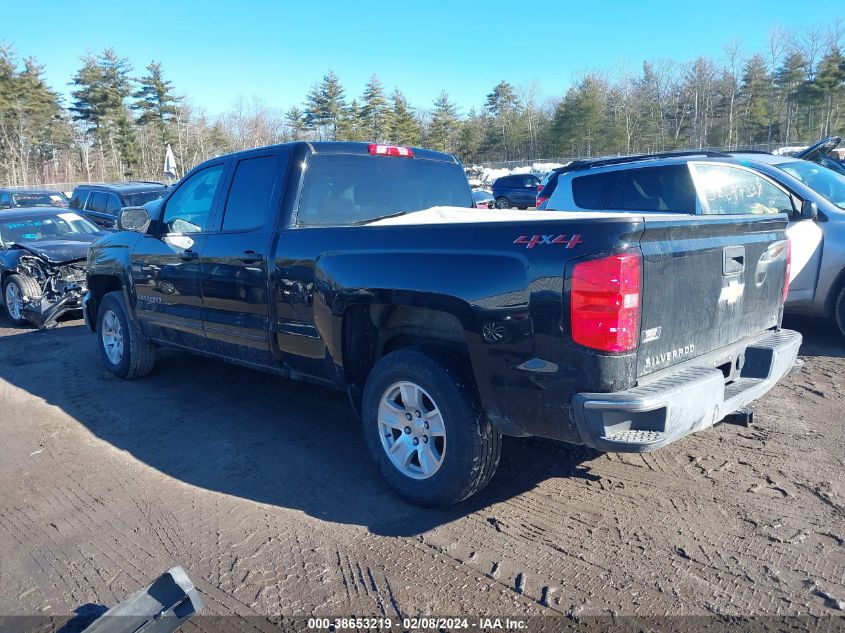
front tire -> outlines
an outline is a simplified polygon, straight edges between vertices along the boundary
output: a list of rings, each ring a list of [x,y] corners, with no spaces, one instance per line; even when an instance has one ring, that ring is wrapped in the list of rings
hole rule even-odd
[[[845,286],[842,287],[839,292],[834,307],[833,319],[843,337],[845,334]]]
[[[501,454],[501,436],[487,420],[475,395],[475,387],[468,373],[455,363],[443,362],[417,349],[405,348],[391,353],[382,358],[373,369],[365,385],[362,410],[364,436],[369,450],[378,463],[382,474],[394,490],[413,503],[429,507],[446,507],[467,499],[485,487],[495,472]]]
[[[14,274],[9,276],[3,285],[3,294],[5,309],[8,316],[14,325],[19,326],[27,325],[28,321],[23,317],[23,310],[24,298],[37,297],[42,295],[42,290],[36,281],[30,277],[18,274]]]
[[[152,371],[155,361],[155,346],[142,336],[137,326],[129,320],[121,292],[114,291],[105,295],[100,302],[97,320],[97,332],[101,358],[109,371],[124,379],[131,379],[145,376]]]
[[[496,199],[495,203],[495,207],[499,209],[508,209],[511,207],[510,202],[507,198],[503,196]]]

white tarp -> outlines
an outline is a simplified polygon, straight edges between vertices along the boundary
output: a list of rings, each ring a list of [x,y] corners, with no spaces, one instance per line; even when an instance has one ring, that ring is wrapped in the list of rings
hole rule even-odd
[[[177,166],[175,158],[170,144],[167,144],[163,170],[164,175],[169,178],[178,178]]]

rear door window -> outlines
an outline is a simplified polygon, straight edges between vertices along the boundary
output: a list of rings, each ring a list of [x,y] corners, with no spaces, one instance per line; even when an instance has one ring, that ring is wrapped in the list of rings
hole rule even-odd
[[[574,203],[580,208],[594,210],[603,210],[608,208],[608,202],[623,172],[615,171],[576,177],[572,180],[572,191]]]
[[[100,213],[105,213],[107,193],[95,191],[91,195],[88,200],[86,208],[87,210]]]
[[[277,176],[285,171],[280,169],[280,156],[273,155],[245,159],[238,162],[225,206],[222,230],[227,231],[256,229],[263,226],[272,197]]]
[[[118,215],[122,205],[121,206],[120,200],[117,195],[111,193],[107,195],[106,210],[105,212],[109,214],[114,216]]]
[[[167,191],[163,186],[162,188],[148,191],[131,193],[124,193],[125,206],[142,206],[148,202],[162,198]]]
[[[757,173],[731,165],[705,164],[700,163],[695,165],[696,183],[703,201],[702,213],[720,215],[751,214],[769,214],[786,213],[791,215],[794,211],[791,197],[784,191]]]
[[[696,214],[696,192],[688,166],[684,164],[658,167],[649,167],[626,170],[621,192],[620,206],[621,210],[652,212],[658,211]]]
[[[77,209],[83,209],[90,190],[77,190],[73,192],[69,207]]]

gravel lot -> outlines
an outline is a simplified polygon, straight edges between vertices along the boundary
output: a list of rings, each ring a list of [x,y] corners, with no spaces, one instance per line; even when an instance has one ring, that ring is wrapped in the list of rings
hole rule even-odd
[[[845,605],[845,342],[824,323],[790,322],[804,333],[804,372],[791,376],[757,404],[752,428],[721,425],[648,455],[604,454],[541,440],[507,440],[501,468],[488,489],[465,505],[448,512],[422,510],[397,499],[383,482],[365,452],[359,426],[342,395],[238,367],[174,352],[161,353],[156,371],[146,379],[124,383],[102,369],[92,337],[78,320],[46,332],[12,328],[3,320],[0,333],[0,614],[70,615],[82,605],[112,605],[174,564],[183,565],[201,592],[207,613],[253,615],[520,615],[791,614],[841,615]]]

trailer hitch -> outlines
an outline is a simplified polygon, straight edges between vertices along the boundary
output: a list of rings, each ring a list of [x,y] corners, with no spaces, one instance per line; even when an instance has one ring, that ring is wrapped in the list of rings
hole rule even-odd
[[[723,420],[724,423],[733,424],[746,427],[750,427],[753,422],[753,408],[750,406],[746,406],[727,415]]]

